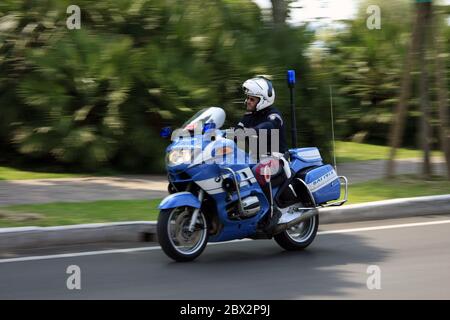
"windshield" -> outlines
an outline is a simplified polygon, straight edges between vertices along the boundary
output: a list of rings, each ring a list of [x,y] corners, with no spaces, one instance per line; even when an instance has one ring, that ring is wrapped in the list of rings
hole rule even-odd
[[[192,130],[196,129],[199,125],[203,126],[207,123],[214,123],[217,129],[221,127],[225,121],[225,113],[222,108],[214,107],[210,107],[208,108],[204,108],[199,111],[193,116],[183,124],[182,128],[186,130]]]

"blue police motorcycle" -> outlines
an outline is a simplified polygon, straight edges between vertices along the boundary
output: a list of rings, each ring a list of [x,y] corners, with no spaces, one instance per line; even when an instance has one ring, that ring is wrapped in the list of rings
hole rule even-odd
[[[285,250],[300,250],[309,246],[315,238],[319,223],[318,209],[322,207],[342,205],[347,199],[347,178],[338,175],[331,165],[324,164],[318,149],[313,147],[289,149],[285,154],[271,154],[256,161],[234,139],[229,137],[229,130],[219,130],[225,119],[225,113],[222,108],[212,107],[201,110],[172,135],[172,142],[167,148],[166,162],[169,184],[168,190],[170,195],[163,199],[159,206],[160,211],[157,224],[157,238],[164,252],[171,258],[177,261],[190,261],[198,257],[204,250],[208,242],[221,242],[230,240],[247,238],[256,239],[273,239]],[[346,191],[341,201],[341,189]],[[273,224],[275,213],[279,214]]]

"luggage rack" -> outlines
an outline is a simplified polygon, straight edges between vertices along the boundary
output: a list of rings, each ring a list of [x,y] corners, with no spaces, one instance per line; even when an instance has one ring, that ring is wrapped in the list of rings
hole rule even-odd
[[[348,179],[344,176],[338,176],[338,179],[343,180],[344,186],[345,186],[345,190],[344,199],[342,200],[337,201],[321,205],[317,205],[315,202],[314,198],[308,186],[302,179],[298,178],[295,179],[299,181],[306,187],[306,188],[312,201],[315,208],[322,208],[336,206],[340,206],[344,204],[344,203],[348,201]],[[306,208],[297,208],[300,209],[308,209]],[[307,208],[310,209],[312,208]]]

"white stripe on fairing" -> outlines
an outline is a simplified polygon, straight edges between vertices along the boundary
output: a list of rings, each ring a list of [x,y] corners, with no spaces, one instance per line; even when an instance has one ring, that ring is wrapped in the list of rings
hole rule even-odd
[[[225,190],[221,187],[219,188],[204,190],[209,194],[217,194],[225,192]],[[240,183],[240,188],[243,188],[249,186],[248,180]],[[253,184],[254,184],[258,181],[254,178],[249,181]]]
[[[0,263],[24,262],[28,261],[45,260],[63,258],[68,258],[84,256],[89,256],[119,253],[128,253],[157,250],[162,248],[158,246],[153,247],[141,247],[137,248],[121,249],[97,251],[62,254],[42,256],[33,256],[17,258],[4,259],[0,259]],[[346,233],[369,231],[385,230],[390,229],[403,228],[427,226],[445,224],[449,224],[450,220],[442,220],[439,221],[415,223],[391,225],[380,226],[360,228],[346,229],[323,231],[317,233],[317,235],[322,235]],[[240,239],[223,242],[208,243],[208,246],[243,242],[254,241],[253,239]]]
[[[210,194],[216,194],[220,193],[225,192],[222,187],[222,180],[231,176],[231,174],[226,174],[221,176],[221,180],[218,182],[215,181],[216,177],[203,180],[195,181],[203,190]],[[235,172],[240,176],[241,180],[251,178],[249,180],[252,184],[257,182],[250,168],[245,168]],[[248,180],[240,182],[240,187],[245,187],[249,185]],[[248,176],[246,177],[242,176],[244,172]]]
[[[207,191],[219,188],[221,187],[221,180],[220,182],[216,182],[215,179],[217,178],[210,178],[203,180],[195,181],[195,183],[199,185],[203,190]]]
[[[211,195],[218,194],[225,192],[226,191],[222,189],[224,188],[221,188],[217,189],[213,189],[206,191],[207,193]]]
[[[306,159],[313,159],[320,158],[320,152],[316,149],[317,150],[303,151],[298,152],[298,156],[299,156]]]

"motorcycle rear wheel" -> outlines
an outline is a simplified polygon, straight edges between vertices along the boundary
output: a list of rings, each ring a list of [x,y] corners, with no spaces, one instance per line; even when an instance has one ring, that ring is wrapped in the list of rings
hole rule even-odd
[[[319,216],[315,215],[309,219],[293,227],[289,228],[278,234],[274,235],[274,240],[284,249],[289,251],[302,250],[309,246],[312,243],[316,236],[319,224]]]

